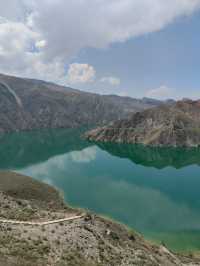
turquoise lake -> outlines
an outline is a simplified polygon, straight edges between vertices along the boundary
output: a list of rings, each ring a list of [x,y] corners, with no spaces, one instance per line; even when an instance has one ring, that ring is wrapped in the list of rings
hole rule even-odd
[[[143,146],[110,144],[98,144],[87,142],[80,137],[84,131],[83,129],[73,130],[61,129],[57,130],[47,130],[25,133],[17,133],[0,136],[0,169],[16,171],[52,185],[61,190],[67,203],[71,205],[88,209],[100,214],[111,217],[129,226],[142,234],[148,239],[158,242],[164,242],[169,248],[179,251],[200,250],[200,149],[148,148]]]

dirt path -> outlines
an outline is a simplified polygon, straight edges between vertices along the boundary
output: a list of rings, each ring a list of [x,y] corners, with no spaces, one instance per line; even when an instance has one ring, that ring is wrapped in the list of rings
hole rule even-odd
[[[66,218],[55,220],[44,222],[36,222],[20,221],[14,220],[0,219],[0,223],[14,224],[17,225],[19,224],[24,225],[33,225],[42,226],[47,225],[54,224],[62,222],[70,221],[82,218],[84,217],[84,215],[80,215],[78,216],[74,216]]]

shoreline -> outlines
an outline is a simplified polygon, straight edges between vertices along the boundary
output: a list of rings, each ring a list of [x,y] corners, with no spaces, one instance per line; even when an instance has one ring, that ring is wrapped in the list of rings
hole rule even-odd
[[[0,172],[0,187],[1,213],[0,217],[4,216],[5,219],[23,220],[19,217],[26,217],[26,224],[0,224],[0,264],[3,259],[4,265],[14,265],[15,260],[21,261],[18,265],[33,265],[33,262],[39,266],[47,265],[52,266],[64,265],[89,266],[112,266],[135,265],[188,265],[200,265],[200,258],[193,255],[189,256],[175,253],[171,251],[162,245],[156,245],[145,239],[139,234],[125,225],[107,217],[100,216],[90,212],[86,212],[86,216],[80,217],[80,209],[71,208],[63,202],[58,191],[52,187],[44,183],[39,182],[31,178],[12,172]],[[53,220],[57,219],[57,223],[46,223],[39,226],[31,224],[27,225],[29,221],[34,219]],[[65,221],[66,214],[70,217],[75,216],[79,216],[76,220]],[[58,259],[61,264],[57,264]],[[13,262],[9,264],[8,260]]]

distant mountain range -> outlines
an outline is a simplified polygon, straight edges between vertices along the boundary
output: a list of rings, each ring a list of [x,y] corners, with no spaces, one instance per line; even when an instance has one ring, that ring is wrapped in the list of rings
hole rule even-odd
[[[129,116],[129,114],[160,105],[162,102],[157,100],[145,98],[141,99],[136,99],[128,97],[122,97],[114,95],[100,95],[81,91],[66,87],[60,86],[55,84],[37,80],[19,78],[0,74],[0,133],[25,130],[48,128],[71,128],[95,124],[102,125],[111,121],[125,118]]]
[[[124,143],[139,143],[152,146],[172,146],[176,147],[178,146],[195,147],[200,146],[200,101],[193,101],[185,99],[176,103],[170,104],[164,104],[155,108],[135,113],[129,119],[120,120],[106,126],[95,129],[86,134],[86,138],[93,141]]]

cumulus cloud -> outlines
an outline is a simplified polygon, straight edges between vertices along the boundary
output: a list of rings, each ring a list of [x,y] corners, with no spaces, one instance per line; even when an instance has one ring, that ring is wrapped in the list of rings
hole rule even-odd
[[[40,40],[35,43],[36,48],[41,49],[45,47],[46,45],[46,41],[44,40]]]
[[[93,66],[86,64],[72,63],[74,64],[70,64],[68,72],[67,77],[68,82],[72,84],[79,83],[84,83],[93,82],[95,78],[96,72]]]
[[[164,85],[163,85],[158,88],[149,90],[146,94],[147,97],[153,98],[164,99],[168,98],[172,95],[173,89],[170,88]]]
[[[55,0],[9,0],[0,2],[0,61],[1,59],[0,71],[3,72],[38,78],[49,79],[58,82],[66,80],[65,66],[69,59],[78,53],[81,49],[90,47],[95,48],[104,48],[113,43],[119,42],[123,42],[131,38],[160,30],[179,17],[190,15],[196,10],[200,8],[200,0],[104,0]],[[78,82],[85,81],[81,77]]]
[[[52,80],[52,75],[54,81],[60,82],[65,73],[64,64],[62,60],[58,58],[54,58],[50,61],[45,61],[45,52],[43,49],[45,48],[46,42],[42,37],[40,33],[28,27],[26,23],[18,21],[12,21],[2,17],[0,17],[0,72],[16,75],[21,75],[27,77],[35,77],[41,79]]]
[[[104,77],[99,80],[102,82],[107,83],[113,86],[119,86],[121,82],[120,78],[109,76],[111,77]]]
[[[33,44],[39,39],[39,35],[37,32],[33,32],[22,23],[20,22],[14,22],[1,18],[0,23],[0,45],[2,52],[1,56],[5,58],[8,58],[21,53],[30,52],[32,44]]]
[[[45,38],[49,44],[47,51],[47,56],[63,56],[67,57],[78,52],[82,48],[88,47],[101,48],[106,47],[110,44],[116,42],[122,42],[128,40],[129,38],[156,31],[161,29],[173,21],[179,16],[191,14],[195,9],[200,7],[200,0],[145,0],[92,0],[78,0],[74,1],[58,0],[60,1],[45,0],[41,1],[35,0],[37,15],[35,18],[35,24],[39,30],[43,33]]]

